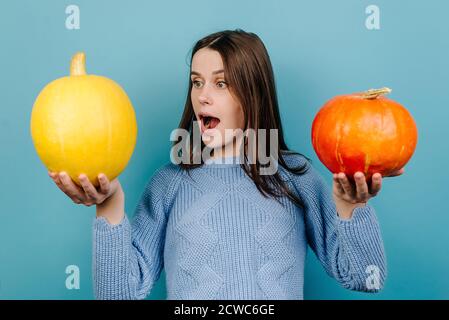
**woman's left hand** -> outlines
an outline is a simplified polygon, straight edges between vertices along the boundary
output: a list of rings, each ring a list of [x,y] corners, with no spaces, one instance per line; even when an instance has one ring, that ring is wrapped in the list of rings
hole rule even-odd
[[[341,172],[333,175],[333,194],[339,216],[346,219],[350,219],[352,217],[352,213],[355,208],[364,206],[369,199],[376,196],[381,189],[382,183],[382,177],[380,173],[373,174],[370,187],[369,187],[363,172],[356,172],[354,175],[354,182],[350,181],[347,177],[345,173]],[[403,168],[389,175],[388,177],[398,176],[404,173],[404,168]]]

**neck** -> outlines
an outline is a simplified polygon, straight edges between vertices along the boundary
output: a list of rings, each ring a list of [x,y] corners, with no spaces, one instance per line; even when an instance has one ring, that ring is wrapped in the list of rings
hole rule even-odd
[[[242,142],[242,138],[235,138],[230,142],[220,147],[215,148],[212,152],[210,158],[214,160],[223,158],[234,157],[239,157],[241,153],[240,151],[240,147]]]

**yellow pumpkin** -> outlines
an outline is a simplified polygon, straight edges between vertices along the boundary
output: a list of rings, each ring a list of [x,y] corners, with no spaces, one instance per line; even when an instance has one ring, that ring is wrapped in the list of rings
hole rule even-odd
[[[48,170],[57,172],[64,171],[79,185],[78,175],[85,173],[95,186],[99,185],[97,177],[99,173],[104,173],[111,180],[117,177],[127,165],[132,155],[136,143],[137,133],[137,126],[135,114],[132,104],[124,90],[114,81],[106,77],[94,75],[87,75],[85,71],[85,53],[79,52],[74,55],[71,62],[70,76],[59,78],[47,84],[37,97],[32,110],[30,126],[32,139],[38,155]]]

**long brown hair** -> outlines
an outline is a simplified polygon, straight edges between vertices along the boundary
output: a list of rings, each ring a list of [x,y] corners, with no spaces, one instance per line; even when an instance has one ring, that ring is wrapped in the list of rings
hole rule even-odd
[[[227,30],[211,34],[199,40],[193,47],[190,59],[190,67],[194,55],[199,49],[206,48],[214,50],[220,54],[223,61],[225,77],[230,91],[242,106],[244,115],[245,129],[251,128],[256,131],[260,129],[278,129],[278,135],[277,151],[278,157],[278,164],[295,175],[301,175],[307,171],[307,164],[296,167],[288,167],[283,157],[284,154],[299,154],[288,149],[284,139],[272,67],[268,53],[262,41],[256,34],[238,30]],[[241,167],[254,182],[257,188],[265,197],[270,196],[277,200],[280,196],[285,196],[302,208],[303,203],[286,185],[277,171],[271,175],[260,175],[260,161],[254,161],[248,165],[245,148]],[[193,124],[195,120],[195,116],[191,98],[192,83],[189,77],[189,85],[185,108],[178,128],[188,130],[190,134],[190,146],[192,146],[193,133]],[[195,164],[191,161],[187,163],[180,163],[181,167],[187,171],[203,164],[202,159],[200,164]],[[189,159],[193,159],[193,148],[186,148],[189,153]],[[271,145],[267,142],[267,149],[269,155]],[[205,147],[201,140],[201,151]]]

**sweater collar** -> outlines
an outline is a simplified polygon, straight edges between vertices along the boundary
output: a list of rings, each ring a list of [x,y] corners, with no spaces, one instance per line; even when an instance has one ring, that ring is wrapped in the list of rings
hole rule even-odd
[[[241,156],[225,156],[227,157],[223,157],[211,159],[206,159],[204,162],[205,165],[238,165],[244,162],[242,160],[240,157]]]

